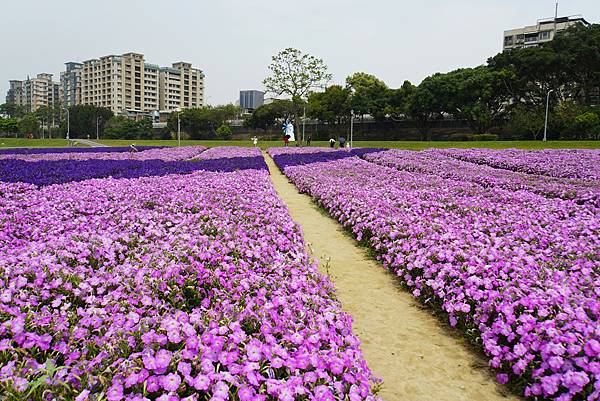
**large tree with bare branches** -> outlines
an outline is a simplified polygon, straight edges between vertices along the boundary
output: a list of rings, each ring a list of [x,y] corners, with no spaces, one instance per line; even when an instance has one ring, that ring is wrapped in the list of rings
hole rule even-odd
[[[333,76],[327,71],[327,67],[323,60],[315,57],[309,54],[304,54],[300,50],[292,48],[286,48],[272,57],[272,61],[268,68],[271,72],[270,76],[266,78],[263,82],[268,92],[273,93],[276,97],[283,96],[288,96],[292,99],[294,119],[294,123],[296,126],[296,131],[299,132],[298,128],[300,105],[305,102],[308,96],[312,91],[324,88]]]

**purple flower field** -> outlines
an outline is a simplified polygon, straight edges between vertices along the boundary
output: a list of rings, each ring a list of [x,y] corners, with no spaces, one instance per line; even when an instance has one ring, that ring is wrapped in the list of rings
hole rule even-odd
[[[568,178],[558,178],[546,175],[530,174],[516,171],[494,168],[485,164],[477,164],[450,157],[448,151],[430,150],[419,152],[393,149],[385,151],[367,153],[362,157],[368,161],[406,171],[433,175],[454,180],[473,182],[486,187],[497,187],[513,191],[525,190],[551,198],[573,199],[580,203],[593,202],[596,206],[600,206],[600,180],[596,179]],[[557,158],[562,160],[557,152],[555,157],[549,158],[548,163],[556,163]],[[593,168],[590,169],[587,174],[593,174]]]
[[[307,193],[373,251],[377,256],[421,302],[444,314],[451,326],[457,326],[488,356],[491,367],[497,370],[499,383],[510,383],[531,399],[596,400],[600,398],[600,211],[597,200],[600,152],[596,151],[437,151],[415,152],[370,150],[350,152],[313,149],[273,148],[268,151],[288,178],[303,192]]]
[[[63,160],[50,155],[45,160],[4,160],[8,163],[29,163],[30,168],[43,168],[44,163],[90,163],[81,175],[75,167],[55,180],[39,183],[17,179],[18,170],[0,179],[0,398],[13,400],[160,400],[375,400],[372,388],[376,381],[365,363],[349,315],[343,313],[329,280],[320,274],[306,252],[301,232],[274,190],[259,150],[238,148],[192,149],[150,150],[152,157],[133,160],[121,155],[114,159],[87,152],[87,158],[69,153]],[[108,162],[147,163],[147,174],[131,178],[126,172],[119,178],[85,173]],[[172,163],[166,176],[157,163]]]

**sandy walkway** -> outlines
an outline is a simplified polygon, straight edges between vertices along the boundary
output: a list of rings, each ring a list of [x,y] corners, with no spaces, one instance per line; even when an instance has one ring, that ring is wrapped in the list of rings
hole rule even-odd
[[[373,372],[385,381],[381,394],[385,400],[477,401],[514,400],[519,398],[507,394],[506,390],[496,383],[485,362],[468,350],[468,346],[463,344],[458,336],[419,306],[410,295],[400,289],[396,278],[366,256],[353,239],[346,235],[336,221],[323,215],[306,195],[299,194],[296,189],[278,169],[270,157],[265,154],[273,183],[279,195],[288,206],[293,219],[301,224],[305,238],[314,251],[314,256],[318,258],[324,274],[326,259],[330,257],[329,270],[344,310],[353,316],[355,333],[360,337],[365,358]]]

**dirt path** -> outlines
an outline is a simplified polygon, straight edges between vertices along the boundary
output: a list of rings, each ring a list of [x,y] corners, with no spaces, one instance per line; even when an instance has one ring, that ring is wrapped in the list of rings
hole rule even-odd
[[[492,375],[486,369],[486,362],[470,352],[457,335],[453,334],[428,312],[420,307],[411,296],[399,288],[397,278],[365,255],[365,251],[358,247],[355,241],[344,233],[336,221],[322,214],[307,195],[300,194],[275,165],[271,158],[265,154],[275,189],[287,205],[294,220],[301,224],[305,238],[319,260],[322,273],[326,273],[324,266],[330,257],[329,270],[344,310],[354,318],[354,331],[360,338],[367,363],[377,376],[383,378],[385,382],[381,394],[385,400],[434,401],[470,401],[519,400],[495,382]]]

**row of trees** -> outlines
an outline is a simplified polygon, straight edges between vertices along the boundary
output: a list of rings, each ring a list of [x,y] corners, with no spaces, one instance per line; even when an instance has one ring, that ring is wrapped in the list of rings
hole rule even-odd
[[[308,116],[323,123],[338,124],[348,122],[352,111],[359,119],[368,116],[379,121],[404,119],[413,121],[425,139],[436,120],[447,118],[463,121],[477,135],[493,130],[506,132],[515,138],[537,139],[543,130],[546,98],[551,90],[550,103],[550,122],[554,138],[577,139],[590,138],[597,139],[600,135],[599,109],[600,67],[600,25],[578,25],[558,35],[554,40],[539,47],[519,49],[501,53],[489,59],[486,65],[435,74],[424,79],[418,86],[406,81],[398,88],[389,88],[383,81],[372,75],[360,72],[347,77],[344,85],[328,85],[330,77],[323,61],[303,54],[296,49],[287,49],[274,56],[270,69],[273,73],[263,82],[270,92],[288,97],[289,101],[278,101],[258,108],[246,122],[247,127],[266,128],[288,118],[298,122],[299,111],[305,108]]]

